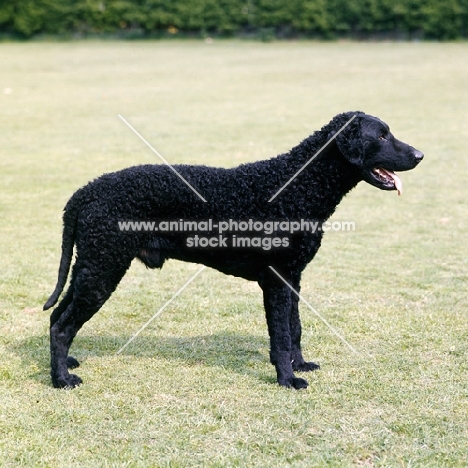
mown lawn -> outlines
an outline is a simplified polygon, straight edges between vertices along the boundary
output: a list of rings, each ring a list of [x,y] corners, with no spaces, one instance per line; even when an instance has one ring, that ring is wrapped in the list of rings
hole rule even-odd
[[[345,466],[419,467],[466,466],[468,447],[467,195],[468,87],[467,44],[407,43],[347,43],[149,42],[80,42],[62,43],[0,43],[0,466],[224,467],[235,466],[301,467]],[[403,174],[403,197],[362,184],[343,201],[333,219],[355,221],[355,232],[329,232],[314,262],[304,272],[302,295],[360,352],[356,356],[303,304],[302,309],[304,354],[323,366],[309,377],[309,389],[297,392],[279,387],[268,358],[268,340],[260,291],[256,285],[206,269],[121,355],[115,353],[200,267],[169,261],[161,271],[151,271],[135,263],[103,310],[84,326],[73,344],[72,354],[83,362],[78,372],[85,384],[72,391],[52,389],[49,378],[48,315],[41,307],[54,288],[60,254],[61,210],[72,192],[99,174],[158,159],[117,117],[121,114],[172,163],[198,163],[227,166],[270,157],[287,150],[342,111],[360,109],[388,121],[396,136],[422,150],[427,157],[416,170]]]

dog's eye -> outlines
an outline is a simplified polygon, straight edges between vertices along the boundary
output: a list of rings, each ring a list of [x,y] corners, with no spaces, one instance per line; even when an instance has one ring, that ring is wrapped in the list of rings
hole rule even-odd
[[[379,137],[379,140],[386,140],[387,139],[385,135],[383,134],[382,133]]]

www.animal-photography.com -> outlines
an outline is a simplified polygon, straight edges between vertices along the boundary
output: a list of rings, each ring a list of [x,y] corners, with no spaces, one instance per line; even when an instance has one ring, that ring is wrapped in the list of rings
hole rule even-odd
[[[327,4],[314,0],[286,3],[248,1],[105,1],[98,4],[53,0],[15,8],[0,4],[1,214],[0,349],[0,456],[2,466],[311,467],[466,466],[468,349],[466,235],[468,229],[465,151],[468,138],[467,42],[468,10],[462,1],[449,4],[342,2]]]

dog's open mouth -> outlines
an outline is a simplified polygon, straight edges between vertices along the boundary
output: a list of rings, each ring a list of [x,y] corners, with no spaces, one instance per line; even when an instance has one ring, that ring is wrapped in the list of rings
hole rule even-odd
[[[382,184],[388,187],[394,187],[398,191],[398,195],[402,195],[403,185],[401,179],[393,172],[389,170],[382,168],[376,168],[372,170],[373,176]]]

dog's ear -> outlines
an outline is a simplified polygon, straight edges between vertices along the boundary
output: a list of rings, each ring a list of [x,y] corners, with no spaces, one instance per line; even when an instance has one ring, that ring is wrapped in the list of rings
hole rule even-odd
[[[361,117],[357,111],[356,113],[349,113],[340,115],[334,127],[337,130],[330,131],[329,139],[334,138],[334,139],[339,150],[348,161],[355,165],[361,165],[364,157],[364,152],[361,128]]]

